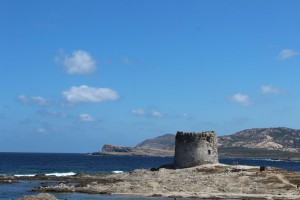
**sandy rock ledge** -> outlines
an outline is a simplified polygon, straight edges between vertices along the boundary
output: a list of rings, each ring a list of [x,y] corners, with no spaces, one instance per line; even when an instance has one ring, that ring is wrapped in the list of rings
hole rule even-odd
[[[209,165],[204,165],[196,167],[183,169],[159,169],[158,171],[142,170],[136,170],[130,173],[112,174],[84,175],[71,177],[68,181],[78,183],[74,185],[62,184],[55,186],[40,187],[35,190],[39,192],[77,192],[95,194],[117,194],[145,196],[180,197],[197,198],[213,198],[226,199],[230,198],[245,199],[300,199],[300,189],[297,189],[297,184],[300,183],[300,172],[295,172],[282,170],[275,168],[269,168],[265,171],[260,171],[259,167],[241,166],[231,166],[220,164],[213,164]]]
[[[27,195],[20,198],[20,200],[59,200],[56,197],[50,194],[46,193],[41,193],[37,195]]]

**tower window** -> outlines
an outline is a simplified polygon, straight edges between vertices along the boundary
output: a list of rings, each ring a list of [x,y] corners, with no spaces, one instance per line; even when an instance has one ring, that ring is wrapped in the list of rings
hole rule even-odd
[[[208,155],[211,155],[211,150],[208,150]]]

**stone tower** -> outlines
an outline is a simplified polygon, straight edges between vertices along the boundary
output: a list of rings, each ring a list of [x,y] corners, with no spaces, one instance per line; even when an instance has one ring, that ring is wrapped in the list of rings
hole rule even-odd
[[[180,132],[178,131],[176,135],[175,148],[175,154],[174,163],[176,167],[182,168],[191,167],[203,164],[209,164],[218,163],[218,154],[217,150],[218,146],[216,133],[212,131],[206,132],[196,133],[192,133]]]

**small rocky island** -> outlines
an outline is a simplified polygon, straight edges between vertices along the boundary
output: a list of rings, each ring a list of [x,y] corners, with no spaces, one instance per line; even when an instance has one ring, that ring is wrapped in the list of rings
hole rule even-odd
[[[53,180],[61,180],[60,184],[53,186],[41,186],[35,189],[35,191],[42,192],[75,192],[95,194],[119,194],[141,196],[164,197],[178,198],[183,197],[189,198],[214,199],[279,199],[283,200],[290,199],[300,199],[300,188],[298,188],[300,183],[300,172],[295,172],[282,170],[275,168],[270,168],[236,165],[226,165],[218,163],[217,142],[217,136],[214,132],[192,133],[177,132],[176,137],[175,157],[173,165],[167,165],[158,169],[139,169],[128,173],[91,175],[83,174],[61,178],[53,177]],[[43,177],[35,177],[40,179]]]

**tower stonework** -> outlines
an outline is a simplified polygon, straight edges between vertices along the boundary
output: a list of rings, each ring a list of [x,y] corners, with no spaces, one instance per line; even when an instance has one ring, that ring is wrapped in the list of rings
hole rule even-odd
[[[204,164],[211,164],[218,163],[218,154],[217,150],[218,146],[217,139],[217,134],[213,131],[203,132],[199,133],[191,132],[193,133],[185,132],[180,132],[178,131],[176,135],[175,148],[175,154],[174,163],[176,167],[183,168],[191,167]]]

